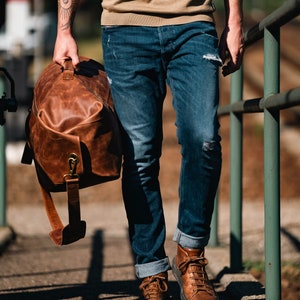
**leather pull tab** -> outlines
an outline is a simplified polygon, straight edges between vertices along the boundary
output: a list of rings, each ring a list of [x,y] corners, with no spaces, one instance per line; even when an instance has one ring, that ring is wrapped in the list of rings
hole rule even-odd
[[[72,60],[70,59],[66,60],[65,61],[63,67],[63,80],[72,80],[74,77],[74,67],[72,63]]]

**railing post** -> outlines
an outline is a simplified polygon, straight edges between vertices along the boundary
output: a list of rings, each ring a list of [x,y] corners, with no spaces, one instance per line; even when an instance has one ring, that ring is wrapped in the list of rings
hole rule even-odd
[[[281,299],[281,268],[280,239],[280,159],[279,122],[279,110],[273,110],[265,109],[264,112],[264,165],[264,180],[265,196],[264,200],[265,210],[265,262],[266,284],[266,296],[267,300],[277,300]],[[266,99],[269,95],[279,93],[279,84],[280,38],[280,28],[270,30],[264,29],[264,71],[265,75],[264,92],[264,96]]]
[[[6,156],[5,152],[6,148],[6,135],[5,126],[0,126],[0,227],[3,227],[7,225],[6,222]],[[4,92],[4,82],[3,78],[0,73],[0,98],[1,98]]]
[[[217,191],[215,198],[214,211],[212,216],[211,227],[211,233],[209,242],[209,246],[211,247],[215,247],[219,246],[218,231],[218,218],[219,214],[218,211],[218,207],[219,201],[218,193]]]
[[[242,268],[242,128],[243,124],[242,119],[242,115],[240,114],[231,113],[230,116],[230,185],[230,269],[234,272],[239,272]],[[231,104],[242,100],[243,94],[243,71],[242,68],[231,75],[231,93],[230,100]]]

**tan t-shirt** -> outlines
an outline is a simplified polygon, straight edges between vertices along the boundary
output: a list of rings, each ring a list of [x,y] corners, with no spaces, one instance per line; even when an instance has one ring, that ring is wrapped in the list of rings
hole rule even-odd
[[[160,26],[167,25],[182,24],[197,21],[203,21],[214,22],[213,15],[215,8],[211,0],[103,0],[102,4],[103,10],[100,24],[109,26],[118,25],[147,26]]]

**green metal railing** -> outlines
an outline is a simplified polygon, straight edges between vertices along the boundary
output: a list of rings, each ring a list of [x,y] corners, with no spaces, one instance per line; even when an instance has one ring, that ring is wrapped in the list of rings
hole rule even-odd
[[[280,77],[280,27],[287,23],[300,14],[300,0],[288,0],[279,8],[265,18],[245,34],[245,48],[249,47],[259,40],[264,38],[264,98],[243,101],[243,68],[231,75],[231,89],[230,104],[219,107],[219,116],[230,115],[230,268],[232,272],[238,272],[243,269],[242,262],[242,153],[243,113],[263,112],[264,116],[264,190],[265,220],[265,250],[266,300],[281,300],[281,264],[280,241],[280,171],[279,162],[280,158],[279,123],[279,114],[281,109],[300,105],[300,88],[298,87],[287,92],[279,93]],[[216,216],[214,216],[213,233],[213,242],[217,243]]]
[[[5,146],[6,136],[5,127],[0,125],[0,227],[6,226],[6,165]],[[3,82],[1,75],[0,78],[0,95],[1,97],[4,91],[4,80]]]
[[[0,67],[0,227],[3,227],[7,226],[6,215],[6,154],[6,136],[5,121],[4,112],[6,111],[11,112],[15,112],[17,109],[17,102],[15,96],[15,87],[13,78],[10,75],[5,68]],[[8,99],[5,92],[5,80],[4,82],[5,76],[10,83],[10,96]]]

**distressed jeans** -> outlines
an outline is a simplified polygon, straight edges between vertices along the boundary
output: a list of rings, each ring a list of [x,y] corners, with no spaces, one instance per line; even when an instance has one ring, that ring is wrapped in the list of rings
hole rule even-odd
[[[162,114],[163,102],[166,95],[166,83],[170,86],[173,98],[173,106],[176,112],[176,125],[178,142],[181,146],[182,159],[179,186],[179,199],[178,222],[173,239],[183,247],[196,248],[205,247],[208,242],[215,195],[219,179],[221,166],[221,151],[217,113],[219,98],[218,89],[219,69],[221,62],[218,51],[218,40],[214,24],[207,22],[196,22],[188,24],[156,27],[128,26],[102,26],[102,40],[104,55],[104,63],[111,89],[116,111],[122,126],[124,151],[124,158],[122,176],[122,191],[128,221],[130,242],[135,258],[135,268],[137,277],[142,278],[169,270],[169,260],[164,249],[166,229],[159,182],[158,177],[163,135],[162,130]]]

